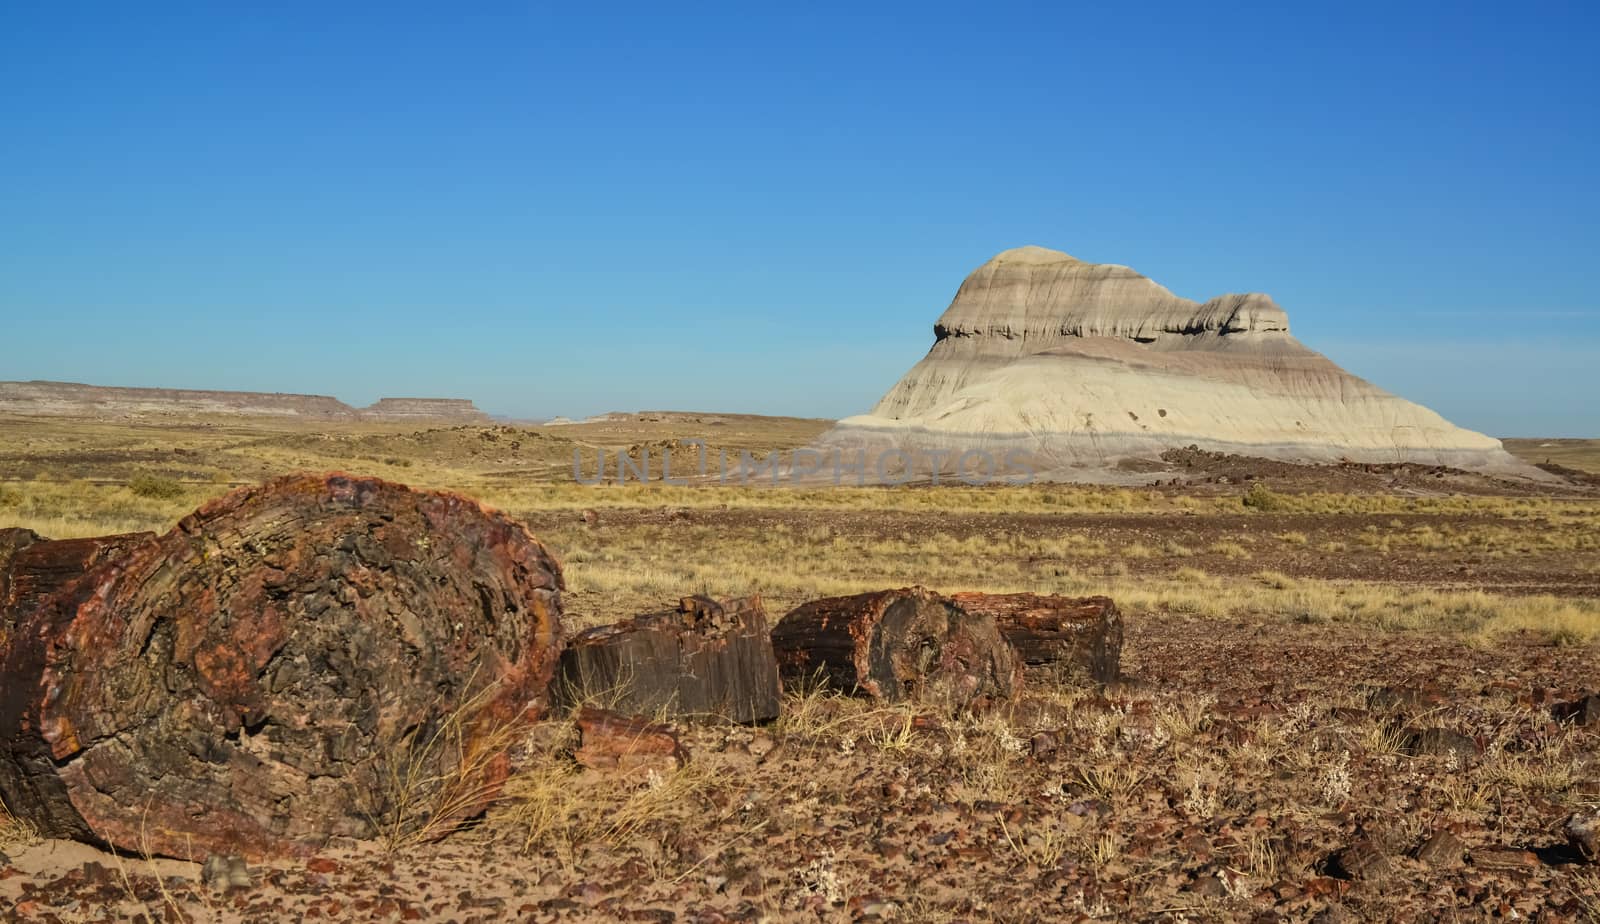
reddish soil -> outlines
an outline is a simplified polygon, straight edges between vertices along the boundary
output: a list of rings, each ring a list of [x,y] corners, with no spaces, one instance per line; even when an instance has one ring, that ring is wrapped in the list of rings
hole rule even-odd
[[[1167,617],[1129,625],[1128,681],[1103,690],[1052,691],[1042,678],[1004,725],[928,717],[913,723],[824,700],[814,721],[789,728],[688,728],[682,736],[705,779],[622,838],[520,846],[522,831],[494,814],[482,828],[389,857],[347,844],[314,861],[256,868],[250,886],[219,894],[197,885],[198,868],[166,864],[160,881],[132,859],[124,882],[112,858],[69,845],[43,844],[18,852],[0,874],[0,902],[23,920],[115,920],[138,901],[155,911],[171,896],[170,920],[704,921],[857,920],[1425,921],[1493,918],[1577,921],[1593,911],[1600,870],[1568,846],[1561,829],[1570,813],[1592,811],[1600,794],[1600,729],[1557,722],[1552,707],[1596,689],[1595,650],[1544,647],[1515,639],[1491,650],[1419,635],[1365,633],[1344,627],[1271,625]],[[593,794],[592,812],[650,785],[583,771],[569,782]]]

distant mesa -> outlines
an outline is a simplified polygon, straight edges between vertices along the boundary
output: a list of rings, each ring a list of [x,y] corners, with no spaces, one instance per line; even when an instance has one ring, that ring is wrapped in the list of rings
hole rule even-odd
[[[999,460],[1009,450],[1025,454],[1034,471],[1063,473],[1109,467],[1186,446],[1301,462],[1409,462],[1530,472],[1491,437],[1457,427],[1427,408],[1395,396],[1345,371],[1291,336],[1287,313],[1264,294],[1229,294],[1199,303],[1180,297],[1128,267],[1084,262],[1059,251],[1031,246],[1005,251],[971,272],[935,325],[933,348],[867,414],[845,419],[821,438],[822,447],[861,448],[918,459],[975,449]]]
[[[118,418],[149,416],[204,415],[263,416],[320,420],[365,421],[399,421],[426,420],[465,423],[490,421],[490,417],[466,399],[424,398],[383,398],[367,408],[355,408],[329,396],[158,388],[129,388],[42,381],[23,382],[0,382],[0,413],[31,415]]]
[[[444,398],[382,398],[372,405],[358,412],[363,418],[391,420],[422,419],[473,421],[488,421],[489,416],[477,408],[471,400]]]

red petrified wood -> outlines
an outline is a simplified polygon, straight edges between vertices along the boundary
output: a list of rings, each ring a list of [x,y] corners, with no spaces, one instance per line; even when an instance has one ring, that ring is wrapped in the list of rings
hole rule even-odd
[[[1120,656],[1123,640],[1123,623],[1115,603],[1106,596],[1075,598],[1027,593],[997,594],[967,592],[952,594],[951,599],[968,612],[991,615],[1006,639],[1028,666],[1051,666],[1065,674],[1100,682],[1116,681],[1120,673]]]
[[[5,646],[11,629],[42,602],[99,564],[125,554],[131,548],[154,539],[156,535],[147,532],[68,540],[49,540],[26,529],[0,529],[0,647]]]
[[[333,835],[367,837],[405,813],[428,813],[430,781],[447,775],[480,738],[543,714],[560,647],[560,566],[523,525],[465,498],[345,475],[296,475],[233,493],[201,508],[168,533],[109,559],[23,616],[0,651],[0,794],[11,811],[34,822],[45,834],[103,842],[122,849],[195,859],[214,853],[264,855],[311,852]],[[506,772],[503,757],[479,763],[471,791],[490,798]],[[481,802],[457,803],[452,818],[481,810]],[[393,780],[425,781],[407,788],[403,807]]]
[[[688,763],[689,754],[672,728],[640,717],[592,707],[581,707],[575,717],[580,736],[580,745],[573,756],[582,765],[593,769],[644,770],[670,771]]]
[[[802,683],[815,677],[838,689],[861,692],[886,701],[913,700],[954,710],[974,707],[1011,696],[1021,682],[1021,666],[990,615],[968,613],[945,598],[920,587],[814,600],[793,610],[781,620],[772,633],[775,652],[785,681]]]

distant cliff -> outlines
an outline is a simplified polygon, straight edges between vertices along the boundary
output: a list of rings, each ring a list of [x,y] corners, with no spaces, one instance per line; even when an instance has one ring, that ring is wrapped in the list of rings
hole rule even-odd
[[[414,419],[489,420],[488,415],[476,408],[473,401],[466,399],[432,398],[383,398],[360,412],[364,417],[379,419]]]
[[[366,408],[355,408],[329,396],[183,389],[111,387],[59,382],[32,381],[28,382],[0,382],[0,413],[117,418],[148,416],[209,414],[288,417],[321,420],[375,421],[394,420],[434,420],[458,422],[486,422],[490,418],[467,399],[421,398],[384,398]]]

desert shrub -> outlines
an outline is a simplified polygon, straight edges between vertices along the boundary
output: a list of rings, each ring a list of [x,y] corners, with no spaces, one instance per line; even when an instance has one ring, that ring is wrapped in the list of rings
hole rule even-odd
[[[1269,489],[1262,482],[1255,482],[1243,496],[1242,502],[1245,507],[1256,510],[1266,512],[1281,510],[1287,506],[1286,499],[1281,495]]]
[[[1221,555],[1231,560],[1248,558],[1252,557],[1249,548],[1238,542],[1229,540],[1216,542],[1209,547],[1208,551]]]
[[[158,499],[171,499],[181,496],[184,492],[183,486],[174,479],[166,478],[147,473],[140,473],[130,480],[128,486],[132,493],[140,497]]]

